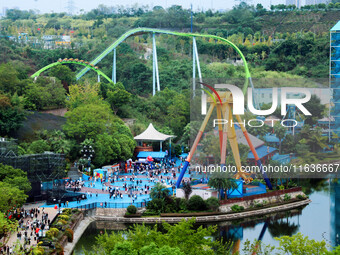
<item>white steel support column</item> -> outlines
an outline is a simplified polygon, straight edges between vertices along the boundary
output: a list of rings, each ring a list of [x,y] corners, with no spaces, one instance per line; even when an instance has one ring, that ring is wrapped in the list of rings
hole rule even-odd
[[[112,76],[112,80],[114,83],[115,85],[116,81],[116,48],[114,48],[113,53],[113,63]]]
[[[193,37],[193,90],[195,94],[196,84],[195,85],[196,72],[196,66],[197,64],[198,75],[199,81],[202,82],[202,76],[200,66],[198,52],[197,48],[196,39],[197,38]],[[203,85],[200,86],[203,87]],[[204,93],[203,90],[202,93]]]
[[[155,33],[153,33],[153,95],[155,95],[156,89],[156,81],[157,83],[157,91],[160,91],[159,73],[158,70],[157,52],[156,48]]]
[[[192,54],[193,68],[193,93],[195,97],[196,84],[195,79],[196,81],[196,65],[195,61],[196,59],[195,54],[196,56],[195,51],[195,45],[194,47],[196,40],[195,42],[195,37],[193,37],[193,50]]]
[[[100,81],[100,75],[98,73],[97,80],[99,83]]]
[[[198,76],[201,83],[202,81],[202,76],[200,66],[198,53],[196,41],[195,37],[193,37],[193,44],[195,55],[196,60],[197,64]],[[203,86],[202,84],[201,86]]]

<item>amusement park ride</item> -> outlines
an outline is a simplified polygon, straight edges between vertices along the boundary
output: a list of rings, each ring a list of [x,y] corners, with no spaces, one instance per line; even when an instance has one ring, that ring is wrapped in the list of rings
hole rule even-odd
[[[147,33],[152,33],[153,39],[153,95],[155,94],[157,81],[157,90],[160,90],[158,71],[157,57],[155,37],[155,33],[173,35],[185,37],[191,37],[193,40],[193,89],[195,92],[196,84],[195,80],[196,70],[196,66],[198,69],[199,80],[202,81],[196,43],[196,37],[207,38],[226,43],[234,49],[239,55],[243,61],[245,74],[245,80],[242,92],[246,94],[249,84],[254,89],[247,62],[243,54],[238,47],[227,39],[214,35],[190,33],[184,33],[172,31],[148,28],[136,28],[126,32],[90,63],[82,60],[74,59],[64,59],[46,66],[35,73],[31,77],[33,78],[38,76],[44,71],[54,66],[62,64],[78,64],[86,67],[78,73],[76,77],[78,80],[90,69],[94,70],[98,75],[98,81],[100,81],[100,75],[104,77],[108,82],[116,82],[116,47],[126,39],[131,36],[141,35]],[[211,96],[209,101],[210,107],[204,120],[179,177],[176,184],[177,189],[179,187],[193,155],[201,138],[208,121],[215,107],[217,110],[217,116],[220,120],[222,115],[228,120],[233,119],[232,110],[233,106],[232,101],[232,96],[231,92],[218,92],[210,86],[201,82],[201,87],[206,87],[212,90],[214,94],[213,96],[206,89],[205,91]],[[238,171],[234,178],[242,178],[247,182],[251,182],[251,174],[241,171],[241,163],[237,140],[236,141],[235,127],[231,127],[225,123],[223,128],[222,124],[218,124],[221,159],[221,167],[225,166],[226,162],[226,155],[227,141],[229,140]],[[95,65],[111,52],[113,52],[113,61],[112,80],[101,71]],[[257,163],[260,168],[268,188],[272,190],[272,186],[262,168],[262,164],[245,128],[241,125],[242,131],[254,156]],[[242,123],[240,115],[234,115],[238,122]]]
[[[227,142],[229,141],[237,168],[237,172],[234,177],[238,179],[242,178],[247,184],[252,181],[251,173],[244,172],[241,168],[241,160],[236,135],[235,126],[228,124],[232,122],[234,117],[237,119],[238,123],[243,123],[240,115],[233,116],[232,112],[233,106],[233,97],[231,92],[218,92],[211,86],[204,83],[200,83],[204,86],[210,89],[214,94],[208,93],[211,95],[208,101],[210,106],[204,119],[188,156],[184,164],[183,168],[177,181],[176,186],[178,188],[188,167],[206,127],[215,107],[217,110],[217,118],[222,120],[222,114],[226,122],[223,127],[221,122],[218,123],[219,136],[221,160],[221,168],[226,167],[226,162]],[[263,170],[261,161],[250,139],[246,128],[241,124],[240,127],[260,169],[268,188],[272,190],[272,186],[266,174]]]

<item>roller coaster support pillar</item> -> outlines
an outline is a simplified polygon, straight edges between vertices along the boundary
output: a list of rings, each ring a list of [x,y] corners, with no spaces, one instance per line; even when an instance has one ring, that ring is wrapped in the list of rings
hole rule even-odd
[[[193,39],[193,53],[192,51],[193,59],[193,92],[195,97],[196,83],[196,64],[197,66],[199,81],[202,82],[202,76],[200,66],[198,54],[196,42],[196,38],[194,36]],[[203,87],[203,85],[200,86]],[[203,94],[203,91],[202,92]]]
[[[201,72],[199,59],[198,52],[197,48],[196,39],[197,38],[193,37],[193,44],[196,60],[197,64],[197,68],[198,72],[199,81],[202,82],[202,76]],[[200,86],[203,87],[203,85]]]
[[[113,51],[113,64],[112,75],[112,79],[115,85],[116,83],[116,48],[114,48]]]
[[[98,84],[100,81],[100,75],[98,73],[97,78]]]
[[[155,33],[153,33],[153,95],[155,95],[156,91],[156,81],[157,83],[157,91],[160,91],[159,74],[158,69],[157,52],[156,48]]]
[[[187,158],[181,171],[180,175],[177,180],[176,187],[177,188],[179,188],[180,185],[184,175],[188,167],[192,157],[193,156],[195,151],[202,136],[208,122],[215,106],[216,105],[211,104],[204,120],[197,135],[189,153]]]
[[[250,139],[247,131],[244,126],[245,125],[240,124],[241,129],[246,139],[251,151],[252,151],[253,154],[256,162],[257,162],[257,164],[260,168],[260,170],[266,183],[267,187],[271,190],[273,189],[271,184],[267,175],[263,170],[262,162],[261,161]],[[239,123],[242,123],[242,120],[240,116],[238,115],[236,115],[236,118]]]
[[[195,96],[196,84],[196,66],[195,59],[196,61],[195,54],[195,46],[194,48],[195,41],[195,37],[193,37],[193,50],[192,54],[193,68],[193,82],[192,80],[193,84],[193,96]]]

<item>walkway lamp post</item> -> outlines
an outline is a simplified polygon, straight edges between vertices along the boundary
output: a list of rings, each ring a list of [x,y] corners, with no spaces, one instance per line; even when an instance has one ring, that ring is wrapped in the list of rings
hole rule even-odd
[[[84,145],[81,151],[82,156],[83,158],[88,160],[88,170],[90,173],[91,169],[91,160],[93,159],[95,151],[94,150],[92,146],[90,145]]]

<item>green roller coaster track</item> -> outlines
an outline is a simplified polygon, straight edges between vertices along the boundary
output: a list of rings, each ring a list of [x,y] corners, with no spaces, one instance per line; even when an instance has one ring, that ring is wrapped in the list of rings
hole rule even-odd
[[[253,86],[247,62],[243,54],[237,46],[228,40],[222,37],[207,34],[187,33],[178,32],[167,30],[148,28],[138,28],[127,31],[120,37],[90,63],[91,64],[95,65],[99,62],[115,48],[127,38],[131,36],[146,33],[156,33],[173,35],[187,37],[196,37],[209,38],[222,41],[226,43],[234,49],[240,56],[244,64],[245,74],[245,83],[243,87],[243,92],[245,95],[249,84],[249,82],[253,88]],[[76,75],[77,80],[81,78],[89,69],[88,66],[82,70]]]
[[[80,65],[85,66],[88,71],[90,69],[96,72],[99,75],[103,76],[108,82],[113,83],[113,81],[106,75],[101,71],[97,69],[89,64],[83,63],[85,62],[81,62],[74,60],[64,60],[56,62],[55,62],[48,65],[42,68],[36,72],[32,75],[31,74],[31,78],[37,77],[43,72],[57,65],[68,64],[76,64]]]

